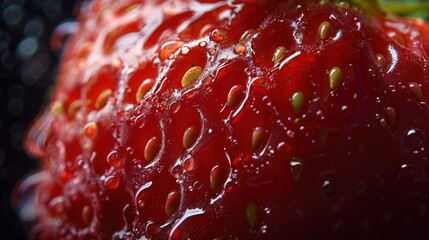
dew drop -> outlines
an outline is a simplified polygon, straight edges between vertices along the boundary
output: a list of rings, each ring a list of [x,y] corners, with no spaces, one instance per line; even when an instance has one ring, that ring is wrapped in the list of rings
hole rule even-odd
[[[64,197],[60,196],[58,197],[56,197],[51,200],[50,199],[49,205],[49,209],[52,215],[55,216],[61,215],[65,210],[65,201]]]
[[[109,165],[115,168],[121,168],[123,164],[123,160],[122,159],[119,155],[118,151],[114,150],[110,152],[107,157],[107,161]]]
[[[99,131],[97,123],[93,122],[88,122],[84,127],[84,133],[87,137],[91,139],[95,139],[97,136]]]
[[[302,174],[303,170],[303,160],[301,158],[295,157],[291,160],[290,165],[290,169],[293,176],[296,181],[298,181],[300,178]]]
[[[227,29],[223,28],[219,28],[214,30],[210,33],[210,39],[213,41],[218,42],[222,42],[228,40],[229,36]]]
[[[242,54],[246,51],[246,46],[243,44],[240,43],[238,44],[234,47],[234,53],[237,54],[241,55]]]
[[[183,168],[187,171],[190,172],[194,170],[195,168],[195,162],[193,158],[189,156],[189,157],[184,159],[182,163]]]
[[[419,129],[411,129],[406,132],[404,140],[404,143],[407,149],[415,154],[419,153],[425,150],[425,134]]]
[[[159,57],[161,60],[165,60],[166,59],[181,47],[184,43],[185,42],[174,40],[173,41],[169,41],[164,43],[161,47],[159,53]]]
[[[120,176],[116,175],[114,175],[107,177],[104,181],[104,186],[109,189],[113,190],[117,189],[120,183]]]
[[[320,193],[323,199],[327,200],[331,200],[332,199],[338,195],[339,187],[337,183],[331,179],[326,179],[322,181],[322,182],[320,190]]]

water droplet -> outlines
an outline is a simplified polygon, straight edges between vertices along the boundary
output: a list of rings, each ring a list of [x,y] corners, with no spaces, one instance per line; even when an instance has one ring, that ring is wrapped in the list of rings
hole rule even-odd
[[[234,53],[237,54],[241,55],[242,54],[246,51],[246,46],[244,44],[238,43],[234,48]]]
[[[425,134],[419,129],[411,129],[407,131],[404,139],[404,143],[407,149],[415,154],[419,153],[425,150]]]
[[[120,183],[120,176],[118,175],[111,175],[113,176],[108,176],[104,181],[104,186],[109,189],[113,190],[117,189]]]
[[[163,44],[160,49],[159,53],[159,57],[161,60],[165,60],[166,59],[180,48],[184,43],[185,42],[174,40],[173,41],[169,41]]]
[[[290,165],[290,169],[293,176],[296,181],[298,181],[300,178],[302,174],[303,168],[303,160],[301,158],[295,157],[291,160]]]
[[[64,197],[60,196],[53,198],[49,203],[49,208],[50,212],[53,216],[57,216],[63,214],[65,210],[65,201]]]
[[[123,160],[121,156],[119,155],[118,151],[114,150],[108,154],[107,159],[108,164],[113,167],[119,169],[117,168],[121,168],[123,164]]]
[[[141,199],[137,201],[137,204],[138,208],[142,209],[145,205],[145,201]]]
[[[324,179],[322,182],[321,186],[320,191],[321,196],[326,200],[330,200],[334,198],[338,195],[339,191],[339,187],[337,183],[332,179]]]
[[[214,30],[213,30],[210,35],[210,39],[213,41],[218,42],[222,42],[228,40],[229,36],[228,30],[224,28],[219,28]]]
[[[93,122],[88,122],[84,127],[84,133],[87,137],[91,139],[95,139],[97,136],[99,131],[97,123]]]
[[[195,164],[194,159],[190,156],[189,156],[183,160],[182,165],[185,170],[189,172],[193,171],[195,168]]]

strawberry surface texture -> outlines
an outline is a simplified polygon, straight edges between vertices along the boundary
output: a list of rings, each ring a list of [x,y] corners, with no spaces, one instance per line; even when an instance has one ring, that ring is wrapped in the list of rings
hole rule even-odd
[[[313,0],[277,1],[232,0],[228,1],[196,0],[147,1],[125,0],[97,0],[84,4],[76,32],[67,43],[50,104],[27,133],[26,145],[29,152],[41,159],[41,170],[23,182],[35,186],[34,202],[37,218],[31,233],[32,239],[429,239],[429,164],[428,159],[429,109],[427,103],[429,91],[429,25],[420,20],[395,17],[378,10],[374,1],[338,2]]]

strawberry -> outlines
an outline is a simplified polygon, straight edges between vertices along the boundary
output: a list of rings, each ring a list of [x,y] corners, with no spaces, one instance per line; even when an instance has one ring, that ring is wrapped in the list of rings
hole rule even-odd
[[[335,2],[314,0],[278,1],[119,1],[97,0],[83,7],[77,32],[67,44],[51,104],[29,130],[26,144],[29,152],[41,158],[42,170],[30,180],[36,187],[35,206],[38,218],[31,235],[37,239],[351,239],[423,239],[429,237],[429,200],[428,157],[429,111],[427,99],[429,75],[429,25],[420,20],[402,19],[382,13],[373,2]]]

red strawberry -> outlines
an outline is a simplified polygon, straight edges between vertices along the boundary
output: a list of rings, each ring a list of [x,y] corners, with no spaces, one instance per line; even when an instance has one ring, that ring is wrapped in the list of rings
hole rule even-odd
[[[32,236],[43,239],[367,239],[423,239],[429,237],[429,196],[428,159],[429,109],[427,103],[428,82],[429,26],[419,20],[408,20],[384,15],[377,10],[351,3],[313,0],[289,1],[117,1],[99,0],[84,6],[78,29],[66,48],[50,108],[43,113],[28,134],[28,150],[42,159],[42,169],[37,184],[36,208],[38,217]]]

